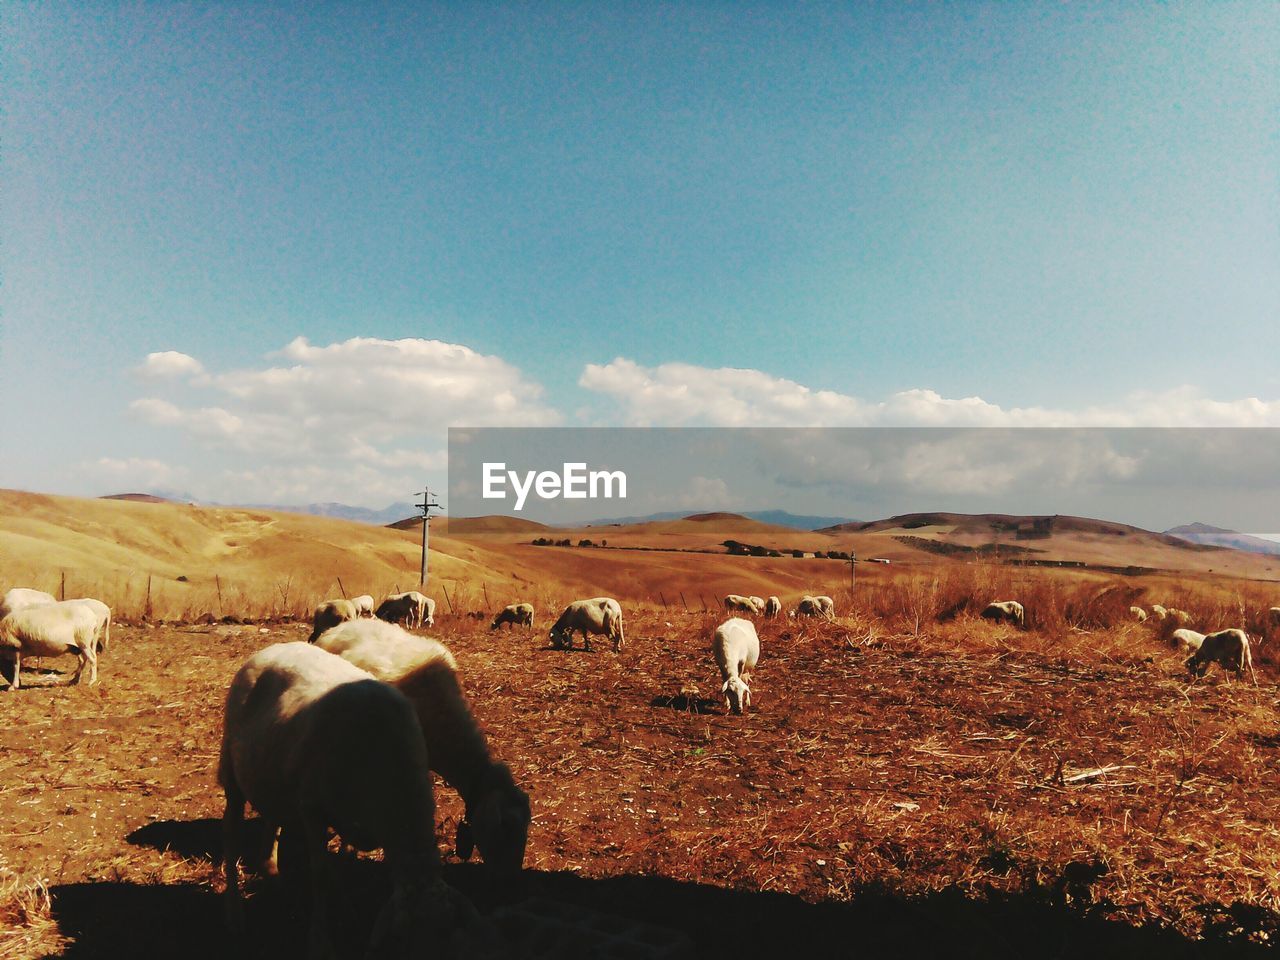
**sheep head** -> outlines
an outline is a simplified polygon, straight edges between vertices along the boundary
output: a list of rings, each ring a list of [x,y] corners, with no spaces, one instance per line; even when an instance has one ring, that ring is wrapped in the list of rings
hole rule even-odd
[[[527,795],[516,784],[506,764],[495,764],[489,771],[466,811],[466,818],[459,822],[455,838],[455,852],[460,859],[468,860],[477,846],[486,863],[503,870],[517,871],[522,867],[531,817],[531,809]]]
[[[732,677],[722,685],[722,691],[725,695],[726,706],[733,714],[742,714],[750,705],[750,690],[746,683],[737,677]]]

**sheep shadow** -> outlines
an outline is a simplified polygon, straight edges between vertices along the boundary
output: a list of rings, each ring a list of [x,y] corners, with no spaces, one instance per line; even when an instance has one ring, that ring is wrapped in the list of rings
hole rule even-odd
[[[720,703],[713,699],[702,697],[687,693],[681,693],[677,695],[661,695],[653,698],[650,702],[651,708],[668,709],[686,713],[703,714],[720,713]]]
[[[1159,955],[1166,960],[1263,956],[1264,947],[1247,941],[1248,935],[1276,937],[1280,916],[1250,905],[1206,905],[1203,939],[1193,941],[1164,926],[1136,927],[1100,916],[1087,904],[1068,904],[1050,889],[975,898],[955,888],[914,898],[876,887],[863,888],[848,901],[812,903],[794,895],[726,888],[647,875],[584,878],[571,871],[526,870],[513,882],[500,883],[483,864],[446,864],[444,879],[471,898],[483,914],[516,903],[547,901],[585,916],[605,916],[664,928],[687,939],[696,957],[769,958],[815,948],[863,958],[1006,958],[1091,956],[1091,960]],[[231,946],[224,932],[222,908],[212,884],[192,883],[161,885],[103,882],[52,887],[53,915],[68,943],[63,956],[74,959],[103,957],[168,958],[180,953],[188,960],[227,956]],[[390,890],[381,862],[334,855],[329,884],[329,920],[340,956],[360,956],[377,912]],[[306,940],[306,885],[259,879],[248,884],[249,955],[282,960],[304,955]],[[130,834],[128,841],[211,862],[221,856],[218,820],[155,822]],[[565,949],[512,947],[512,960],[596,956],[583,947]],[[265,832],[258,826],[254,843],[265,847]]]

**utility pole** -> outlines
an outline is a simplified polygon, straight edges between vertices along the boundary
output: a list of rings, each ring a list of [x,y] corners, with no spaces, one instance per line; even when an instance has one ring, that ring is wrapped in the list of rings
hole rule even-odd
[[[855,565],[857,561],[856,556],[851,549],[849,556],[849,571],[850,581],[849,585],[851,594],[853,592],[855,584]]]
[[[440,507],[438,502],[432,500],[429,487],[424,487],[422,502],[415,504],[422,512],[422,536],[420,582],[420,589],[426,589],[428,574],[428,556],[429,546],[428,533],[430,517],[430,509]]]

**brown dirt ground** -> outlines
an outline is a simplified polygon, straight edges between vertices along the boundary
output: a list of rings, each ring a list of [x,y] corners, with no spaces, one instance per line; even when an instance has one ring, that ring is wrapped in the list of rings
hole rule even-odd
[[[628,620],[626,650],[552,651],[544,631],[491,633],[474,620],[444,620],[434,633],[455,649],[475,714],[532,799],[534,814],[524,879],[514,888],[493,883],[481,866],[448,861],[447,876],[485,907],[535,894],[686,931],[702,956],[764,956],[816,945],[842,956],[1145,956],[1235,955],[1276,936],[1280,890],[1280,832],[1275,823],[1280,728],[1271,678],[1259,689],[1218,675],[1188,686],[1177,659],[1151,643],[1104,655],[1090,640],[1039,646],[1008,628],[964,621],[915,636],[886,635],[858,622],[820,626],[765,625],[750,715],[726,716],[708,651],[711,617],[650,614]],[[0,957],[224,956],[216,866],[221,795],[214,781],[223,695],[237,665],[262,644],[306,638],[305,625],[116,626],[97,686],[61,687],[69,673],[24,673],[31,687],[0,693]],[[342,950],[357,956],[384,888],[380,863],[335,856],[333,916]],[[250,919],[263,956],[299,956],[304,906],[286,884],[251,881]],[[441,848],[446,851],[462,806],[450,788],[437,789]],[[43,665],[66,672],[70,659]]]

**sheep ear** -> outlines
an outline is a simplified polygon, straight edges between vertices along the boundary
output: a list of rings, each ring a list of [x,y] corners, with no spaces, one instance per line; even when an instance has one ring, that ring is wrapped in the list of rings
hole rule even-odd
[[[466,820],[458,822],[455,838],[455,852],[458,858],[465,861],[471,858],[474,848],[474,842],[470,825]]]
[[[727,693],[729,686],[729,682],[725,681],[722,685],[722,693]]]

